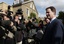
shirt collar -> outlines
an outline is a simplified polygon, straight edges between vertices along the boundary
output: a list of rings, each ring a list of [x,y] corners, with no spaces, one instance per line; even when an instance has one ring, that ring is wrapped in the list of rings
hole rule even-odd
[[[55,17],[51,19],[50,23],[55,19],[57,18]]]

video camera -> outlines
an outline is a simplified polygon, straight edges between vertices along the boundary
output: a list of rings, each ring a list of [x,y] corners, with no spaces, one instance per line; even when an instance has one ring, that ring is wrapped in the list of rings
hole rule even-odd
[[[23,13],[22,9],[20,8],[19,8],[16,13],[17,14],[18,14],[22,15]]]

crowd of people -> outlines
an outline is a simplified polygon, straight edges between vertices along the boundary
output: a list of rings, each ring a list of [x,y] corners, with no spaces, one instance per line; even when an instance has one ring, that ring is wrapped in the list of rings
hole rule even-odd
[[[43,33],[43,21],[41,20],[37,23],[36,19],[37,20],[36,18],[28,19],[28,20],[24,18],[22,13],[21,12],[16,12],[16,13],[13,17],[11,13],[12,12],[7,11],[6,13],[1,12],[0,15],[0,44],[30,44],[31,42],[32,41],[33,41],[32,44],[38,44],[40,43],[39,39],[40,40],[41,40]],[[17,10],[19,11],[21,9]],[[8,14],[8,12],[9,12],[9,13]],[[9,14],[10,14],[10,15],[9,16]],[[41,34],[41,35],[40,36],[40,34]],[[38,42],[39,42],[39,43],[38,43]]]
[[[43,24],[43,20],[40,20],[37,24],[36,19],[37,18],[33,18],[28,20],[24,18],[22,13],[16,13],[12,18],[12,15],[5,14],[1,13],[3,14],[0,14],[0,44],[62,44],[63,42],[63,30],[64,28],[62,22],[60,20],[56,19],[56,14],[55,16],[56,12],[56,9],[52,6],[47,8],[46,9],[46,18],[44,20],[46,23],[46,25]]]

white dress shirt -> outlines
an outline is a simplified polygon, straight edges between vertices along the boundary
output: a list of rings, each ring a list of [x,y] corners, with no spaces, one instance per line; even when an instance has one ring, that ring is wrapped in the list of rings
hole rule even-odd
[[[55,17],[51,19],[50,23],[55,19],[57,18]]]

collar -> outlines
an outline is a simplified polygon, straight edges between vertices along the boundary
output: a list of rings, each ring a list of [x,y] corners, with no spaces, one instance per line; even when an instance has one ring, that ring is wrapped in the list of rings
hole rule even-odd
[[[55,19],[57,18],[55,17],[51,19],[50,23]]]

